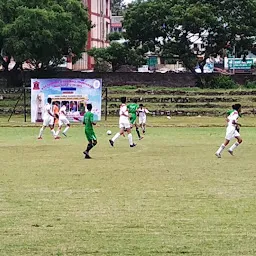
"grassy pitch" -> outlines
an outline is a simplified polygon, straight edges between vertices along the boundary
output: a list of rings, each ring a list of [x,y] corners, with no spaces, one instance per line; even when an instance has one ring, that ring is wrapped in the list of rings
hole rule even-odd
[[[112,149],[109,145],[106,131],[110,128],[114,134],[118,128],[101,125],[95,129],[99,143],[91,152],[92,160],[83,159],[82,151],[85,149],[86,143],[82,126],[71,127],[68,137],[55,142],[47,129],[43,141],[37,141],[38,127],[4,127],[0,128],[0,250],[0,256],[35,255],[41,256],[88,255],[227,255],[255,255],[256,234],[255,229],[256,218],[255,185],[256,181],[255,152],[256,128],[243,127],[241,132],[244,142],[232,158],[226,151],[222,159],[218,159],[213,155],[224,139],[225,128],[214,127],[156,127],[148,128],[146,136],[142,141],[137,141],[137,148],[129,148],[127,138],[120,138]],[[179,121],[172,121],[181,124],[187,122],[185,118]],[[248,124],[255,121],[245,120]]]

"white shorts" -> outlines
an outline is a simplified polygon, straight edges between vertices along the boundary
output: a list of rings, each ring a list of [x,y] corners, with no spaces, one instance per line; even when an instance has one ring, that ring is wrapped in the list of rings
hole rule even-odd
[[[236,129],[234,126],[228,126],[226,129],[226,134],[225,138],[226,140],[230,140],[236,137],[239,137],[240,135],[240,134]]]
[[[146,122],[146,117],[139,117],[139,124],[145,124]]]
[[[128,122],[124,122],[126,123],[119,123],[119,128],[122,129],[122,128],[125,129],[131,128],[131,124]]]
[[[66,125],[70,124],[69,120],[65,117],[61,117],[60,119],[59,117],[59,123],[58,121],[59,126]]]
[[[43,120],[43,126],[47,126],[46,127],[50,125],[53,125],[54,123],[54,118],[51,116],[46,118]]]

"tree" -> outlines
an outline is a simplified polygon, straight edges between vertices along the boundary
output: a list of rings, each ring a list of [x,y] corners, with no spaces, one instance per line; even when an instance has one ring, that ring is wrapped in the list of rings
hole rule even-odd
[[[126,36],[132,46],[138,47],[157,52],[163,56],[174,57],[178,57],[188,69],[195,74],[195,66],[198,62],[202,71],[207,59],[211,56],[215,56],[218,54],[223,54],[225,47],[229,41],[232,48],[236,47],[238,56],[242,54],[251,47],[252,38],[256,33],[256,1],[252,0],[244,0],[240,1],[232,0],[215,0],[217,1],[207,0],[200,1],[194,0],[185,0],[181,1],[171,0],[152,0],[131,5],[127,10],[124,17],[124,26],[126,30]],[[205,47],[202,49],[197,49],[193,44],[192,38],[196,38],[196,40],[201,40]],[[199,54],[204,58],[198,59]]]
[[[122,16],[125,8],[126,7],[123,0],[111,0],[111,9],[112,15],[117,16]]]
[[[96,62],[96,63],[103,62],[108,62],[112,67],[113,72],[117,71],[122,65],[129,65],[137,67],[145,63],[145,59],[141,56],[137,54],[137,52],[133,49],[127,47],[127,45],[118,43],[116,42],[112,42],[109,47],[105,48],[94,48],[88,51],[88,54],[94,58]]]
[[[111,32],[113,33],[109,33],[108,36],[108,40],[111,41],[119,40],[123,38],[123,34],[119,32]]]
[[[59,64],[63,61],[63,56],[72,52],[75,56],[79,57],[84,50],[87,38],[88,31],[91,27],[91,23],[88,19],[87,11],[83,6],[80,0],[11,0],[2,0],[0,4],[0,38],[1,60],[6,71],[12,56],[16,63],[15,68],[21,67],[22,62],[29,60],[36,68],[46,68],[50,66],[55,66]],[[6,59],[2,58],[7,55]]]

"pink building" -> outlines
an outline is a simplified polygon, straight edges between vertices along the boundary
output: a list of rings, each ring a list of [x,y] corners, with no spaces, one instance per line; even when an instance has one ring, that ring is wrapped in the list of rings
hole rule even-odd
[[[107,36],[110,31],[110,22],[111,24],[110,15],[110,0],[81,0],[88,9],[89,14],[89,18],[94,26],[88,35],[88,39],[86,49],[88,50],[94,47],[100,48],[108,46],[109,42],[107,40]],[[92,70],[94,66],[94,60],[85,53],[84,52],[82,58],[77,63],[73,65],[73,70]]]

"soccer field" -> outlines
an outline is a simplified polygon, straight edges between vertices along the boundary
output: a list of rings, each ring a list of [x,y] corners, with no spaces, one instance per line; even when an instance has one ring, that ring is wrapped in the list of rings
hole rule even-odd
[[[113,149],[109,146],[106,132],[109,128],[115,134],[117,127],[106,127],[102,125],[95,128],[99,143],[91,152],[92,159],[84,159],[82,152],[86,146],[83,126],[72,127],[69,132],[69,137],[58,140],[53,140],[48,129],[42,141],[36,139],[39,131],[39,127],[0,127],[0,155],[1,159],[0,174],[0,256],[10,256],[37,255],[41,256],[88,255],[243,255],[256,255],[256,249],[256,201],[256,189],[255,145],[256,137],[255,128],[243,127],[241,132],[244,142],[235,152],[234,158],[224,151],[222,159],[217,159],[214,153],[224,140],[225,128],[211,127],[150,127],[143,141],[138,141],[134,132],[137,147],[129,148],[127,138],[118,138]]]

